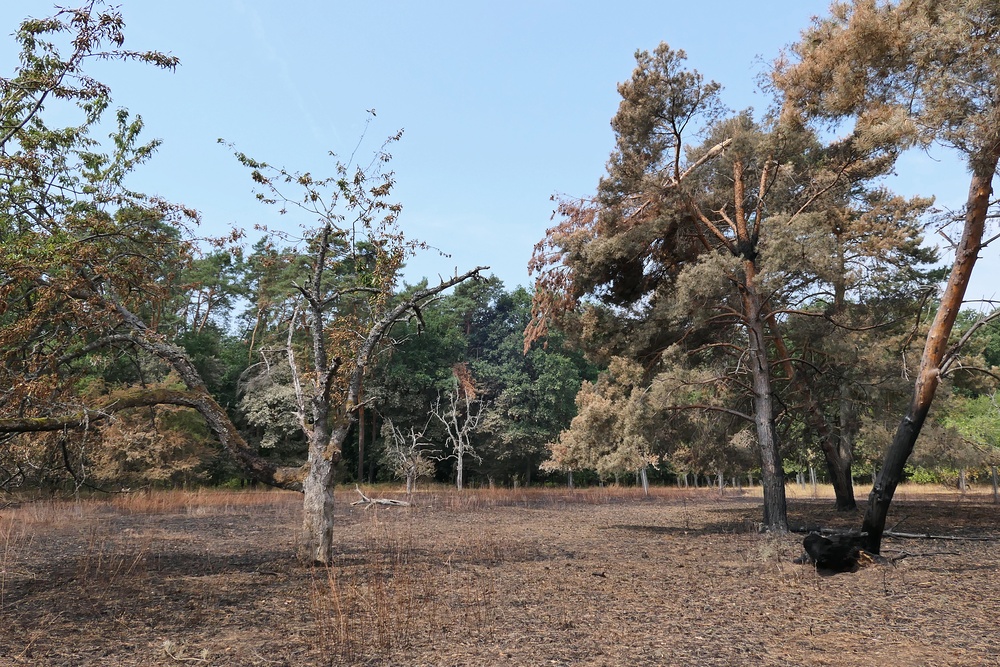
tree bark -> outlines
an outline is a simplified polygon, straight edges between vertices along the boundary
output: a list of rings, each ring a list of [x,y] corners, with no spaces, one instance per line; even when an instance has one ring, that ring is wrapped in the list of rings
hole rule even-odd
[[[836,510],[841,511],[857,511],[857,506],[854,491],[852,473],[854,439],[857,427],[857,422],[854,404],[850,396],[850,389],[845,381],[841,383],[840,418],[840,427],[838,436],[824,438],[822,447],[836,498]]]
[[[333,558],[334,496],[334,477],[336,460],[332,457],[326,455],[326,447],[322,446],[317,447],[311,438],[309,453],[308,472],[303,483],[303,522],[299,544],[299,560],[320,564],[329,564]]]
[[[744,299],[744,314],[746,318],[749,343],[749,361],[753,380],[754,418],[761,458],[762,482],[764,501],[764,526],[770,531],[787,532],[787,504],[785,492],[784,475],[776,435],[770,363],[768,359],[764,333],[763,306],[761,299],[755,288],[755,267],[748,259],[744,264],[746,275]]]
[[[885,454],[882,467],[875,478],[862,525],[862,532],[867,534],[867,551],[879,554],[888,511],[895,491],[902,478],[904,467],[912,451],[931,406],[941,375],[941,371],[949,356],[948,341],[962,304],[981,247],[992,190],[992,181],[1000,156],[1000,142],[994,145],[986,156],[971,161],[973,170],[962,236],[957,249],[954,263],[939,306],[928,333],[911,401]]]
[[[839,456],[835,454],[825,456],[826,467],[834,489],[836,507],[837,511],[854,511],[858,508],[853,491],[853,482],[851,464],[852,456]]]
[[[364,482],[365,436],[366,435],[364,411],[364,406],[359,407],[358,432],[358,472],[357,477],[359,482]]]

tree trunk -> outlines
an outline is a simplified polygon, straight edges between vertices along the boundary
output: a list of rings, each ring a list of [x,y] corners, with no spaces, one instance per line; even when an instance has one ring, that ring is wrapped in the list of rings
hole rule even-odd
[[[993,490],[993,501],[995,504],[1000,503],[1000,480],[998,480],[998,473],[997,466],[993,465],[995,466],[991,466],[991,474]]]
[[[366,431],[365,426],[365,422],[364,405],[358,407],[358,467],[357,478],[359,482],[364,482],[365,440]]]
[[[649,496],[649,484],[648,479],[647,470],[644,465],[639,471],[639,476],[642,488],[645,496]]]
[[[755,269],[749,260],[743,263],[747,272],[744,299],[745,314],[747,318],[747,330],[749,341],[749,363],[753,377],[754,417],[761,457],[762,481],[764,500],[764,525],[770,531],[787,532],[787,505],[785,493],[784,476],[776,435],[770,365],[767,355],[762,314],[762,305],[760,297],[755,291],[754,280]]]
[[[374,434],[377,433],[375,419],[375,414],[372,410],[372,429],[371,427],[372,438],[371,447],[368,456],[369,461],[368,468],[368,477],[369,483],[374,483],[377,478],[377,470],[378,456],[374,455],[376,454],[374,447],[375,443],[374,438]]]
[[[783,359],[783,365],[789,381],[803,393],[805,400],[805,411],[808,425],[818,433],[820,447],[824,455],[835,494],[837,511],[852,511],[857,509],[850,471],[853,460],[853,445],[858,421],[853,417],[854,405],[850,395],[850,389],[846,382],[841,383],[840,434],[836,433],[830,426],[822,408],[816,399],[811,386],[803,378],[792,363],[792,357],[784,343],[776,318],[772,314],[767,320],[779,357]],[[843,303],[843,287],[839,284],[836,288],[835,303]]]
[[[1000,157],[1000,141],[985,156],[971,160],[973,170],[962,237],[957,248],[954,263],[938,309],[928,333],[910,404],[885,455],[882,467],[874,481],[862,526],[862,532],[867,533],[867,551],[879,553],[889,507],[934,397],[948,350],[948,342],[956,319],[960,310],[982,242],[992,189],[991,183]]]
[[[961,467],[959,473],[958,487],[962,494],[965,494],[967,491],[967,470],[965,467]]]
[[[464,454],[463,447],[458,444],[456,454],[456,486],[458,490],[463,490]]]
[[[817,486],[817,478],[816,471],[814,466],[810,464],[809,467],[810,485],[811,483],[813,497],[816,498],[818,493]]]
[[[299,549],[299,557],[301,561],[329,565],[333,559],[334,497],[336,465],[340,457],[340,446],[346,437],[350,423],[337,427],[328,438],[322,424],[316,424],[311,432],[308,459],[308,472],[303,483],[303,523]]]
[[[567,480],[567,484],[569,489],[574,489],[574,485],[573,472],[571,469],[569,472],[568,470]]]
[[[836,510],[841,511],[853,511],[858,509],[853,490],[853,482],[851,466],[851,456],[840,456],[836,454],[831,455],[824,450],[827,469],[834,489],[836,501]]]

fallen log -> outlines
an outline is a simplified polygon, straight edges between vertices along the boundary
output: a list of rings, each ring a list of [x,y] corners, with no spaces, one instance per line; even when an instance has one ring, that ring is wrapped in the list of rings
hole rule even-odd
[[[364,506],[366,510],[376,505],[385,506],[412,506],[409,502],[392,499],[380,498],[370,498],[361,491],[358,485],[356,485],[356,491],[361,496],[360,500],[351,503],[352,506]]]

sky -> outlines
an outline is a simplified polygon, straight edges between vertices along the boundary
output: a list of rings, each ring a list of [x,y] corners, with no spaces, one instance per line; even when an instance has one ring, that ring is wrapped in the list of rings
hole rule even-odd
[[[248,173],[216,139],[222,138],[256,159],[317,175],[333,172],[329,151],[348,159],[364,134],[359,155],[369,154],[388,136],[403,128],[403,140],[392,147],[396,199],[404,205],[400,223],[406,235],[437,248],[410,260],[405,277],[410,283],[486,265],[510,288],[531,283],[526,267],[534,246],[552,224],[553,194],[592,195],[614,143],[609,123],[618,106],[617,84],[631,77],[636,49],[652,50],[662,41],[688,54],[687,65],[724,86],[723,101],[732,109],[765,109],[771,100],[756,85],[782,48],[794,42],[813,16],[826,14],[828,0],[768,0],[762,4],[727,0],[677,1],[510,0],[506,2],[408,0],[303,2],[296,0],[119,0],[126,25],[126,48],[160,50],[180,57],[181,65],[172,73],[137,64],[110,63],[94,70],[113,89],[114,103],[142,116],[148,137],[164,141],[155,158],[136,172],[133,188],[199,209],[205,235],[222,235],[233,226],[247,229],[252,241],[254,224],[293,225],[253,199]],[[943,151],[905,156],[891,185],[904,195],[933,194],[942,206],[960,208],[969,184],[961,164]],[[1000,297],[1000,250],[988,248],[977,267],[969,298]],[[24,16],[50,16],[53,3],[37,0],[0,3],[0,35],[10,35]],[[10,37],[0,39],[0,75],[9,76],[16,63],[16,48]]]

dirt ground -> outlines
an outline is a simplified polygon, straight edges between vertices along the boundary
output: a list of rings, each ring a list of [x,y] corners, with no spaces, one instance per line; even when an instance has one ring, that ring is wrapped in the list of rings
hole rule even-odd
[[[803,535],[772,536],[756,533],[761,499],[706,490],[659,489],[645,499],[631,489],[466,491],[435,490],[416,494],[413,508],[351,508],[352,492],[344,491],[337,531],[340,553],[333,568],[300,566],[293,558],[301,498],[282,492],[167,492],[97,501],[21,503],[0,510],[0,665],[120,666],[149,665],[783,665],[1000,665],[1000,562],[995,541],[886,540],[885,554],[913,553],[895,566],[871,566],[857,573],[821,577],[812,566],[795,565]],[[902,531],[967,536],[1000,535],[1000,512],[988,496],[906,494],[888,519]],[[790,521],[805,526],[858,526],[861,517],[833,513],[830,499],[790,498]]]

